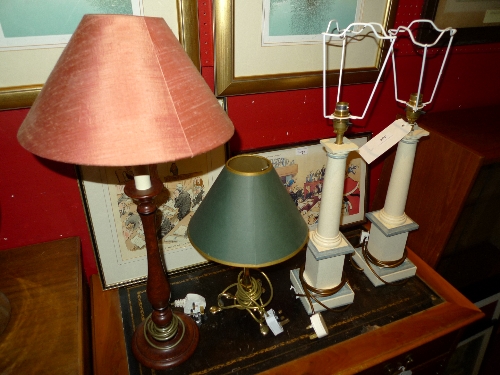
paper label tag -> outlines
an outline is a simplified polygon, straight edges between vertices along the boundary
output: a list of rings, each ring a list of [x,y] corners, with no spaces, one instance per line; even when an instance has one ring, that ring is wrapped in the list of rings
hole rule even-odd
[[[358,152],[367,163],[369,164],[375,160],[390,148],[406,136],[411,130],[411,125],[402,119],[398,119],[392,123],[359,149]]]
[[[296,155],[307,155],[308,153],[308,148],[306,147],[297,147],[295,151]]]

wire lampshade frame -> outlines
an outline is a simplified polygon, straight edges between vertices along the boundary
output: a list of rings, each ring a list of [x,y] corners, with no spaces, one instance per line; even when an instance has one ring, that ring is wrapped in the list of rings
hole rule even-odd
[[[443,29],[439,29],[432,21],[423,19],[413,21],[407,26],[400,26],[395,29],[390,29],[386,32],[380,23],[353,23],[343,30],[340,29],[336,20],[331,20],[328,25],[326,32],[322,33],[323,37],[323,114],[324,118],[333,119],[340,119],[334,114],[328,115],[326,112],[327,108],[326,89],[327,51],[327,40],[333,39],[342,41],[342,48],[339,77],[337,95],[337,103],[341,101],[341,91],[343,70],[345,62],[346,42],[348,38],[358,35],[366,29],[371,29],[370,34],[381,41],[388,40],[390,44],[376,81],[364,110],[361,116],[356,116],[349,113],[349,119],[363,119],[366,114],[385,69],[390,55],[392,59],[394,79],[395,100],[411,107],[415,113],[433,101],[439,83],[447,60],[454,36],[457,30],[450,27]],[[430,100],[421,104],[417,99],[414,105],[398,98],[397,78],[394,48],[394,44],[399,34],[407,32],[413,44],[424,49],[417,93],[417,98],[419,98],[422,90],[422,85],[428,48],[436,45],[445,34],[449,33],[450,37],[437,79],[436,80]],[[439,34],[433,43],[424,44],[417,42],[411,31],[412,27],[420,23],[429,23]],[[335,24],[333,32],[329,32],[333,24]]]
[[[403,26],[400,26],[396,29],[390,29],[389,32],[392,36],[396,36],[400,33],[407,32],[413,44],[419,47],[423,48],[423,54],[418,87],[416,98],[420,98],[425,70],[425,66],[428,48],[435,46],[446,33],[449,33],[449,40],[443,60],[441,64],[440,70],[434,86],[430,100],[426,102],[421,103],[417,100],[414,105],[411,105],[407,102],[398,98],[396,65],[394,52],[392,50],[392,56],[394,80],[395,100],[400,103],[411,106],[414,112],[421,109],[433,101],[438,86],[447,60],[454,36],[458,30],[449,27],[445,29],[440,29],[430,20],[421,19],[412,21],[407,27]],[[439,34],[435,41],[433,43],[427,44],[420,43],[416,41],[411,30],[413,25],[418,24],[419,23],[429,23]]]
[[[377,87],[380,81],[388,61],[393,49],[396,36],[387,34],[383,27],[380,23],[351,23],[346,29],[340,30],[337,20],[331,20],[328,25],[326,32],[322,33],[323,37],[323,117],[330,119],[340,118],[333,114],[328,116],[326,113],[326,85],[327,57],[327,38],[342,41],[342,49],[340,67],[337,95],[337,102],[340,102],[343,70],[345,62],[346,43],[348,38],[361,34],[366,29],[371,29],[371,32],[375,38],[380,40],[380,42],[386,40],[390,42],[388,53],[386,55],[378,76],[373,88],[366,106],[362,115],[358,116],[349,115],[349,119],[363,119],[368,109]],[[335,23],[335,28],[332,30],[337,32],[328,33],[333,23]]]

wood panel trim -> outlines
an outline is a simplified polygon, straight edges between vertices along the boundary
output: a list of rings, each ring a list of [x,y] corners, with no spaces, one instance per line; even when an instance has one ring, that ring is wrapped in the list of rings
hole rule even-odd
[[[94,273],[91,277],[92,303],[92,309],[91,313],[92,321],[92,339],[94,374],[97,375],[102,374],[119,375],[128,374],[128,364],[125,343],[125,338],[122,324],[120,303],[117,289],[103,291],[99,276]]]

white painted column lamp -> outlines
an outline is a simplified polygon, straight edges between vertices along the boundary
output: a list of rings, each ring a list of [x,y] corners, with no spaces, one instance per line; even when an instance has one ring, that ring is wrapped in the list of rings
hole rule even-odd
[[[340,231],[340,222],[347,157],[349,153],[358,150],[358,146],[344,136],[350,119],[360,119],[364,117],[386,65],[390,53],[387,54],[372,93],[362,116],[354,116],[349,113],[349,103],[340,101],[341,81],[347,39],[367,31],[380,42],[386,40],[390,42],[390,52],[393,47],[395,37],[387,35],[379,24],[363,23],[353,23],[342,31],[335,22],[335,33],[328,33],[334,21],[330,21],[327,30],[323,35],[323,97],[324,117],[333,120],[333,124],[336,135],[335,139],[327,139],[320,141],[326,150],[327,160],[325,176],[317,228],[310,232],[304,268],[291,270],[291,282],[307,313],[311,314],[351,304],[354,299],[354,293],[343,273],[345,256],[354,253],[354,248]],[[334,114],[326,115],[326,92],[327,40],[342,40],[342,52],[337,99]]]
[[[371,223],[371,227],[368,241],[355,251],[353,258],[366,275],[375,286],[379,286],[387,284],[399,284],[416,273],[416,268],[410,260],[406,258],[406,242],[410,231],[418,229],[418,224],[406,215],[405,208],[410,184],[417,144],[421,138],[430,135],[427,131],[419,127],[416,122],[421,114],[424,107],[432,102],[442,75],[456,29],[449,28],[442,30],[437,28],[430,20],[415,20],[407,27],[400,27],[388,32],[395,37],[400,33],[408,33],[413,44],[423,49],[422,62],[418,87],[417,91],[411,94],[408,102],[398,99],[395,53],[392,54],[395,94],[396,101],[406,105],[406,125],[409,131],[398,143],[397,150],[384,206],[381,210],[368,213],[366,216]],[[445,33],[449,33],[449,41],[430,100],[424,103],[421,94],[428,48],[436,45]],[[423,44],[416,41],[413,35],[414,26],[422,23],[429,23],[439,34],[433,44]]]

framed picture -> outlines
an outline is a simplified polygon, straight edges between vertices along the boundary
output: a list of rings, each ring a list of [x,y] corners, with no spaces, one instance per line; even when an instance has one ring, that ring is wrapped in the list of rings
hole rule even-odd
[[[142,223],[135,204],[124,192],[125,183],[134,177],[130,167],[117,168],[80,166],[79,171],[81,188],[103,287],[107,289],[144,281],[147,275],[147,264],[145,243]],[[225,145],[215,150],[192,158],[158,165],[153,173],[157,174],[164,186],[163,191],[154,199],[157,206],[158,241],[164,255],[165,264],[168,272],[173,272],[208,262],[191,245],[186,233],[189,221],[207,192],[213,184],[225,163],[226,157]]]
[[[41,2],[20,2],[9,0],[0,4],[0,110],[30,107],[53,68],[72,33],[85,13],[117,13],[163,17],[183,46],[195,65],[200,67],[197,2],[188,0],[167,0],[162,2],[151,0],[119,0],[111,2],[103,0],[88,1],[66,0],[62,8],[60,0],[48,0]],[[30,16],[35,11],[39,23],[32,23]],[[69,17],[72,22],[65,22]]]
[[[348,0],[350,6],[345,15],[338,12],[340,8],[335,8],[333,2],[325,0],[310,2],[295,0],[260,0],[250,1],[214,0],[215,34],[215,73],[216,95],[222,96],[287,90],[322,86],[323,53],[321,41],[310,40],[318,30],[325,31],[328,24],[325,20],[338,19],[365,22],[377,22],[388,28],[392,26],[397,6],[397,0]],[[382,63],[385,50],[382,44],[375,38],[368,35],[351,39],[348,45],[343,82],[349,84],[375,81]],[[341,43],[329,43],[328,51],[329,59],[327,82],[335,85],[338,80],[338,70],[340,66]],[[301,33],[308,34],[304,40],[286,40],[270,45],[265,41],[274,24],[279,25],[277,34]],[[281,25],[284,23],[303,23],[305,19],[307,26],[305,30],[291,31]],[[266,3],[271,11],[274,6],[280,5],[282,9],[277,20],[273,21],[266,12]],[[325,10],[331,10],[330,14],[325,14]]]
[[[311,143],[290,146],[272,150],[255,150],[245,153],[258,155],[268,158],[273,165],[301,214],[311,230],[316,228],[319,215],[324,177],[326,171],[327,157],[324,147],[318,140]],[[357,152],[351,152],[347,158],[343,201],[340,226],[344,229],[366,222],[365,215],[367,206],[368,186],[368,169],[366,164]],[[350,140],[360,147],[366,143],[371,137],[371,133],[358,133],[347,137]]]
[[[315,43],[322,42],[322,34],[327,26],[333,14],[341,29],[345,29],[349,25],[354,22],[359,22],[362,16],[365,0],[321,1],[314,4],[302,4],[299,12],[295,11],[297,8],[297,1],[291,0],[263,0],[262,41],[263,46]],[[310,15],[314,11],[314,16]]]
[[[433,20],[438,27],[443,29],[447,27],[451,27],[459,29],[453,40],[454,45],[474,44],[483,43],[491,43],[500,41],[500,0],[426,0],[423,7],[422,18]],[[437,35],[435,31],[430,28],[424,27],[419,33],[419,40],[424,43],[429,43],[434,41]]]

